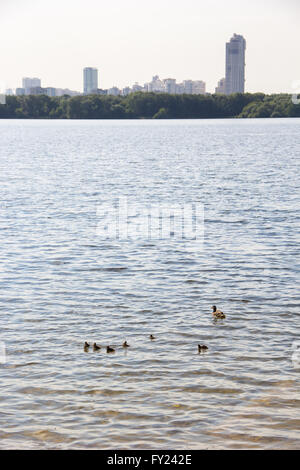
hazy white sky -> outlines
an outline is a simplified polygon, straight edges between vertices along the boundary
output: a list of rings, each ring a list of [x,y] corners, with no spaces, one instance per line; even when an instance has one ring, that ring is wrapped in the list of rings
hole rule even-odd
[[[207,90],[213,92],[218,80],[225,75],[225,43],[235,33],[242,34],[247,40],[246,63],[246,90],[250,92],[292,92],[292,81],[300,80],[300,27],[300,0],[115,0],[111,1],[93,0],[0,0],[0,83],[12,88],[19,87],[23,76],[36,76],[42,78],[42,85],[66,88],[82,91],[82,70],[86,65],[99,68],[99,87],[106,88],[116,85],[121,88],[137,81],[143,84],[157,74],[162,78],[204,80],[207,84]]]

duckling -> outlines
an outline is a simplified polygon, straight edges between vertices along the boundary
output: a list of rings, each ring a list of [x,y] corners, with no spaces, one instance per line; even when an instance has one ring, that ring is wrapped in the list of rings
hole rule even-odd
[[[99,347],[95,342],[93,345],[93,350],[96,351],[101,349],[100,345]]]
[[[150,338],[151,340],[155,340],[156,339],[151,333]]]
[[[110,353],[115,352],[115,349],[114,349],[109,346],[107,346],[106,350],[107,348],[107,353]]]
[[[218,310],[216,306],[214,306],[212,308],[213,310],[212,314],[215,318],[220,319],[225,319],[226,317],[226,316],[222,311]]]
[[[90,344],[86,342],[84,344],[84,348],[89,348],[90,346]]]
[[[123,348],[127,348],[131,346],[127,343],[127,342],[126,340],[123,344]]]
[[[199,353],[205,350],[208,350],[208,347],[205,345],[200,345],[199,343],[198,347],[198,351]]]

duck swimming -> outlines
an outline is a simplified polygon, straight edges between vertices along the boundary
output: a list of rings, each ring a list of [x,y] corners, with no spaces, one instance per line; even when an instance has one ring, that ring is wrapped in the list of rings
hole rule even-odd
[[[89,348],[90,346],[90,344],[86,342],[84,344],[84,348]]]
[[[114,349],[109,346],[107,346],[106,350],[107,348],[107,353],[110,353],[115,352],[115,349]]]
[[[155,340],[156,339],[151,333],[150,338],[151,340]]]
[[[201,352],[205,350],[208,350],[208,347],[205,345],[200,345],[199,343],[198,348],[198,352]]]
[[[99,347],[95,342],[93,345],[93,350],[96,351],[101,349],[100,345]]]
[[[127,342],[126,340],[123,344],[123,347],[126,348],[130,347],[130,346]]]
[[[226,318],[226,316],[222,311],[218,310],[216,306],[214,306],[212,307],[213,311],[212,314],[215,318],[222,319]]]

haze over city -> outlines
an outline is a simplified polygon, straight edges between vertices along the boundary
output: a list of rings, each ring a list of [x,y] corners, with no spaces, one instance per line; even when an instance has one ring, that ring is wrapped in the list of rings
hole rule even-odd
[[[0,0],[0,39],[2,44],[0,82],[13,89],[21,86],[22,76],[41,77],[44,86],[62,87],[81,91],[83,86],[82,69],[87,66],[95,66],[99,71],[99,88],[116,86],[122,88],[136,82],[143,84],[156,74],[162,77],[173,77],[180,81],[189,79],[206,81],[207,92],[214,92],[218,82],[225,74],[225,44],[234,32],[243,35],[247,41],[246,68],[246,91],[251,92],[261,91],[267,93],[292,92],[292,82],[300,79],[300,63],[297,59],[299,42],[298,23],[300,9],[298,0],[268,0],[262,3],[256,0],[251,3],[237,0],[219,1],[187,0],[184,4],[179,0],[160,2],[154,0],[149,4],[134,0],[123,2],[116,0],[112,5],[94,0],[53,1],[39,0]]]

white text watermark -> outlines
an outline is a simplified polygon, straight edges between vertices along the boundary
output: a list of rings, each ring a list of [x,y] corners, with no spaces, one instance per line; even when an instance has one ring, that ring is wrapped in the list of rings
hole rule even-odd
[[[178,204],[170,204],[164,203],[153,205],[144,205],[134,202],[128,202],[127,197],[119,197],[114,202],[101,204],[97,208],[97,217],[98,221],[97,225],[96,234],[103,239],[132,240],[161,240],[168,239],[196,241],[202,243],[204,235],[204,205],[200,203]]]

